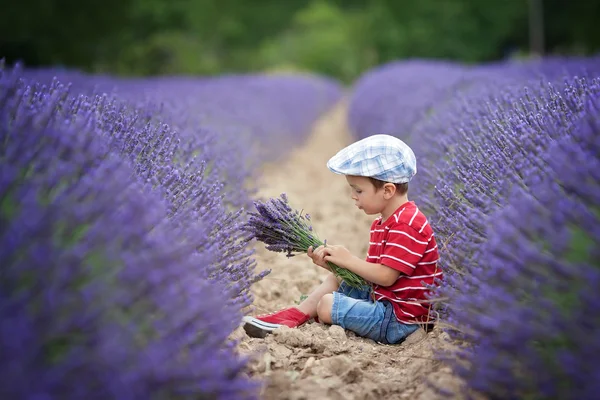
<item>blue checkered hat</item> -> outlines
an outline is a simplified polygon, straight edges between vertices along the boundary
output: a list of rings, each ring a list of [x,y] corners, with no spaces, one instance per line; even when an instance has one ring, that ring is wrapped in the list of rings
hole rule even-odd
[[[382,134],[376,134],[356,142],[342,149],[327,162],[327,167],[335,173],[340,174],[370,177],[387,182],[396,183],[408,183],[417,172],[416,158],[411,148],[401,140],[393,136]]]

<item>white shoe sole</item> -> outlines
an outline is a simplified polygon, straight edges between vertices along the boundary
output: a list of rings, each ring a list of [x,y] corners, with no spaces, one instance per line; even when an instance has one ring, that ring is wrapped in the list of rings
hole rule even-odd
[[[278,328],[282,326],[281,324],[274,324],[262,321],[254,317],[249,316],[245,316],[242,320],[244,323],[243,327],[245,331],[249,336],[257,338],[264,338],[273,331]]]

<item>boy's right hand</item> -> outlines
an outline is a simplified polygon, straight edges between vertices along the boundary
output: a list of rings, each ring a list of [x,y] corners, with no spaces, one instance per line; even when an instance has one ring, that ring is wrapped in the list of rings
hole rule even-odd
[[[326,254],[323,250],[324,246],[322,245],[313,250],[313,246],[308,247],[307,255],[312,259],[313,263],[329,271],[331,271],[332,270],[328,267],[327,262],[324,258]]]

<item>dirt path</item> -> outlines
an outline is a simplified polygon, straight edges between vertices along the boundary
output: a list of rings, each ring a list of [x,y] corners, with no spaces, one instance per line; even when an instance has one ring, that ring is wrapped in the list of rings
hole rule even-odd
[[[438,386],[453,388],[457,383],[450,374],[449,368],[432,359],[432,351],[445,335],[436,329],[427,335],[421,330],[410,336],[403,344],[394,346],[378,344],[368,339],[359,338],[337,326],[329,326],[311,322],[297,329],[282,328],[264,339],[249,338],[241,328],[233,334],[242,340],[238,349],[244,354],[257,354],[248,371],[250,375],[265,380],[262,399],[446,399],[450,397],[438,395],[426,384],[426,378],[434,381]],[[312,216],[313,226],[319,236],[331,243],[343,244],[355,254],[366,254],[369,228],[372,218],[354,207],[346,181],[343,176],[333,174],[326,167],[327,160],[340,149],[352,141],[345,124],[346,103],[341,103],[318,121],[311,136],[303,147],[293,152],[286,163],[265,166],[259,197],[276,197],[285,191],[293,208],[303,209]],[[312,264],[307,256],[302,255],[288,259],[283,254],[266,251],[263,245],[257,243],[258,270],[272,269],[272,273],[252,287],[255,297],[253,314],[275,311],[283,307],[292,305],[321,282],[328,272]]]

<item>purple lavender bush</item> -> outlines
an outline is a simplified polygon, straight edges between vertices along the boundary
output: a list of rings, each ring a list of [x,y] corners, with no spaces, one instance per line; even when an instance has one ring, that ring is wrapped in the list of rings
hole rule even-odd
[[[483,66],[472,70],[456,89],[455,98],[438,103],[433,111],[412,126],[407,138],[401,127],[390,132],[410,142],[422,166],[411,187],[412,195],[428,213],[441,244],[442,266],[446,271],[446,280],[436,295],[449,300],[442,302],[451,335],[470,344],[457,353],[441,355],[452,363],[471,388],[484,393],[491,398],[588,398],[596,387],[582,383],[598,377],[598,365],[593,355],[598,352],[598,338],[591,333],[600,327],[597,318],[587,315],[598,302],[596,273],[598,269],[597,203],[594,190],[598,188],[597,171],[597,122],[600,67],[598,58],[584,59],[555,59],[526,64]],[[398,109],[388,109],[387,113],[398,113]]]
[[[106,139],[112,152],[120,155],[131,163],[134,172],[141,181],[151,183],[160,193],[168,208],[166,216],[182,230],[189,230],[190,237],[197,236],[196,251],[221,249],[223,256],[213,258],[212,262],[203,266],[212,278],[235,285],[239,291],[226,301],[236,302],[243,308],[251,303],[250,288],[251,284],[266,274],[253,275],[254,261],[251,257],[253,253],[238,235],[242,214],[242,209],[231,211],[231,207],[222,200],[227,197],[240,196],[244,193],[226,192],[213,171],[207,172],[205,160],[198,160],[193,153],[199,149],[191,146],[182,147],[179,135],[167,125],[154,122],[143,115],[143,110],[133,108],[113,97],[98,95],[90,97],[81,95],[76,99],[68,100],[73,112],[95,114],[96,118],[90,122],[95,133]],[[68,96],[68,92],[60,90],[61,83],[54,79],[48,87],[52,91],[62,92],[62,96]],[[46,99],[39,97],[32,100],[39,106],[43,106]],[[214,150],[210,155],[205,153],[205,157],[219,158]],[[31,82],[42,91],[47,86]],[[15,73],[21,72],[16,68]]]
[[[256,398],[258,386],[243,376],[247,360],[237,356],[229,335],[237,327],[245,308],[251,304],[250,285],[270,271],[254,274],[253,253],[240,233],[244,222],[243,205],[251,204],[252,183],[260,163],[280,157],[301,141],[316,118],[339,98],[340,88],[335,82],[308,77],[270,78],[252,76],[217,79],[187,79],[122,80],[108,76],[90,76],[70,71],[8,69],[0,65],[0,154],[2,166],[0,201],[2,260],[0,347],[3,356],[0,389],[3,398]]]
[[[489,216],[495,223],[488,225],[486,232],[487,239],[475,254],[475,258],[486,258],[463,277],[462,288],[452,292],[452,322],[459,326],[469,326],[462,336],[472,345],[450,356],[450,360],[472,388],[494,398],[543,398],[574,399],[595,398],[600,388],[600,340],[596,332],[600,331],[600,316],[597,311],[600,301],[600,208],[600,95],[600,81],[595,81],[592,95],[580,101],[579,119],[566,135],[562,125],[549,126],[548,134],[558,133],[557,137],[538,158],[541,167],[535,179],[527,187],[516,184],[506,197],[506,205]]]
[[[205,246],[206,224],[182,224],[177,217],[169,218],[175,203],[165,202],[171,186],[161,183],[162,173],[151,174],[145,182],[133,156],[142,152],[114,151],[117,141],[108,133],[102,131],[103,117],[93,98],[71,96],[66,88],[55,82],[50,86],[24,84],[16,72],[1,70],[0,75],[0,158],[2,162],[0,185],[0,253],[2,278],[0,282],[0,346],[1,358],[0,393],[2,398],[160,398],[256,398],[257,385],[241,374],[246,361],[238,357],[227,339],[241,318],[240,304],[227,301],[241,289],[216,278],[208,266],[225,257],[220,245]],[[192,208],[187,216],[203,221],[209,214]]]
[[[528,80],[553,78],[571,75],[571,71],[581,71],[587,63],[592,69],[598,61],[582,58],[568,59],[556,57],[524,62],[500,62],[473,66],[438,60],[423,60],[419,59],[390,62],[365,72],[353,85],[350,98],[348,124],[355,137],[359,139],[377,132],[392,132],[404,140],[409,140],[414,136],[420,134],[419,126],[445,107],[457,107],[456,96],[476,98],[490,93],[512,85],[522,86]],[[430,138],[434,132],[430,132],[425,138]]]
[[[223,200],[235,208],[252,206],[250,199],[255,195],[253,183],[259,179],[258,169],[264,162],[279,162],[305,140],[314,121],[341,97],[341,87],[335,82],[314,77],[286,76],[235,75],[209,79],[188,79],[164,78],[146,81],[143,85],[132,83],[131,93],[143,92],[147,102],[161,102],[162,110],[159,114],[163,120],[180,133],[185,145],[197,151],[201,146],[195,143],[202,141],[203,152],[198,152],[198,157],[210,160],[211,174],[223,182],[227,191],[237,194]],[[129,89],[127,84],[118,93]],[[216,158],[210,153],[219,154]],[[238,182],[248,183],[240,186]]]
[[[162,77],[139,79],[120,79],[115,77],[87,75],[77,71],[59,71],[44,69],[28,69],[23,72],[27,78],[49,84],[55,76],[62,82],[70,82],[74,92],[90,95],[105,93],[112,98],[116,96],[120,102],[139,110],[141,121],[167,125],[178,134],[179,148],[183,151],[196,156],[195,168],[201,168],[197,163],[204,159],[210,172],[208,179],[214,178],[223,184],[226,190],[233,194],[222,200],[234,208],[251,207],[251,197],[255,194],[252,183],[258,179],[258,167],[266,161],[275,162],[281,160],[296,146],[302,143],[306,138],[311,126],[319,116],[342,97],[342,88],[338,82],[317,76],[301,75],[291,76],[239,75],[205,78],[181,77]],[[190,162],[185,154],[177,158]],[[239,186],[238,182],[251,183]]]
[[[581,107],[581,102],[597,89],[578,79],[564,79],[562,74],[566,69],[571,74],[579,73],[582,77],[595,75],[592,67],[597,64],[596,71],[600,73],[600,65],[594,59],[582,62],[549,63],[544,72],[548,78],[539,78],[540,69],[523,71],[523,81],[516,83],[516,73],[510,68],[504,81],[497,66],[488,77],[482,77],[453,101],[443,106],[426,120],[416,126],[409,142],[422,161],[423,167],[413,181],[411,191],[432,218],[439,221],[436,232],[446,246],[445,255],[447,265],[454,270],[470,270],[466,265],[473,258],[473,253],[485,239],[485,228],[490,214],[504,203],[507,193],[512,185],[529,186],[539,173],[539,155],[544,152],[551,141],[566,134],[580,116],[577,112]],[[435,141],[431,135],[435,131]]]
[[[353,85],[349,104],[348,125],[356,137],[360,139],[377,132],[393,132],[402,139],[409,137],[412,126],[428,115],[437,103],[452,95],[452,88],[461,82],[469,72],[469,68],[460,64],[443,61],[417,60],[391,62],[365,72]]]

